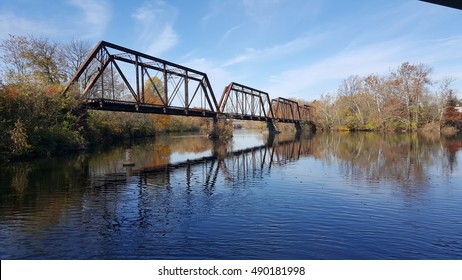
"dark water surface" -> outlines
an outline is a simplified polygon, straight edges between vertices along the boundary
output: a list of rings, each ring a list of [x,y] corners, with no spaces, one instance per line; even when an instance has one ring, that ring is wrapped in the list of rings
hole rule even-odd
[[[100,152],[22,163],[15,163],[0,168],[0,259],[462,259],[462,139],[401,134],[345,133],[306,135],[297,138],[293,135],[278,135],[274,140],[255,132],[238,132],[231,143],[213,143],[205,137],[196,135],[167,136],[126,147],[111,148]]]

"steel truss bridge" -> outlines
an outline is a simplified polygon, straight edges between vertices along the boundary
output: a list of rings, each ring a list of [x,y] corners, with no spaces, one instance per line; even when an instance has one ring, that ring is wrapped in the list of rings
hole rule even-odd
[[[71,79],[63,94],[75,93],[79,95],[83,107],[87,109],[187,116],[214,118],[222,117],[232,119],[266,121],[269,127],[274,123],[294,123],[299,129],[301,124],[308,124],[313,125],[311,117],[311,107],[307,105],[300,105],[295,101],[283,98],[270,99],[268,93],[237,83],[233,82],[224,88],[221,98],[218,102],[206,73],[158,58],[101,40],[93,50]]]

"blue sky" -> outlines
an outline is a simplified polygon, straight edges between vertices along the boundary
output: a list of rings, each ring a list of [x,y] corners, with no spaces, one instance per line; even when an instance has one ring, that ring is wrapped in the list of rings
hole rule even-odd
[[[448,76],[456,79],[454,86],[458,91],[458,97],[462,96],[462,11],[414,0],[353,0],[349,1],[317,0],[215,0],[194,1],[166,0],[127,1],[105,0],[2,0],[0,4],[0,39],[6,38],[9,34],[42,37],[65,43],[72,39],[87,40],[94,46],[101,39],[202,71],[207,73],[217,96],[229,82],[234,81],[268,92],[272,98],[280,97],[293,97],[308,100],[319,98],[322,93],[335,92],[341,81],[350,75],[387,74],[403,62],[424,63],[434,68],[433,77],[436,81]]]

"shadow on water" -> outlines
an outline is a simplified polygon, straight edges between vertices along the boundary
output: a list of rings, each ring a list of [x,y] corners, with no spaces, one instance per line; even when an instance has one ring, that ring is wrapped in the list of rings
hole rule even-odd
[[[202,136],[186,135],[158,137],[154,140],[137,143],[129,147],[118,147],[89,154],[13,164],[3,167],[0,173],[0,258],[42,258],[65,259],[120,258],[124,259],[155,258],[273,258],[280,248],[275,244],[282,241],[268,239],[267,243],[275,247],[264,253],[258,253],[262,248],[255,247],[253,252],[234,252],[226,247],[227,240],[215,240],[211,243],[198,237],[205,232],[227,234],[229,230],[241,231],[241,227],[253,227],[255,223],[238,211],[265,204],[256,200],[252,207],[252,197],[274,181],[281,171],[290,174],[293,167],[307,159],[338,168],[338,175],[346,180],[361,182],[358,186],[365,188],[395,185],[405,195],[413,196],[428,192],[432,176],[450,177],[458,168],[459,151],[462,147],[461,137],[447,138],[408,134],[346,133],[323,133],[267,137],[259,133],[238,134],[229,142],[214,142]],[[294,253],[288,257],[303,258],[303,253]],[[264,217],[269,227],[271,223],[271,217]],[[244,240],[251,240],[252,236],[245,236]],[[223,220],[229,220],[229,224],[223,225]]]

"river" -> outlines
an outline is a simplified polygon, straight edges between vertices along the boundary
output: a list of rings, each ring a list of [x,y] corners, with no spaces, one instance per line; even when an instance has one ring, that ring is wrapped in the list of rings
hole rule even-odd
[[[462,137],[425,136],[413,134],[345,133],[319,133],[312,135],[279,135],[272,137],[253,131],[236,131],[232,142],[216,143],[201,135],[166,135],[132,144],[102,149],[89,153],[9,164],[0,168],[0,259],[331,259],[462,259]]]

